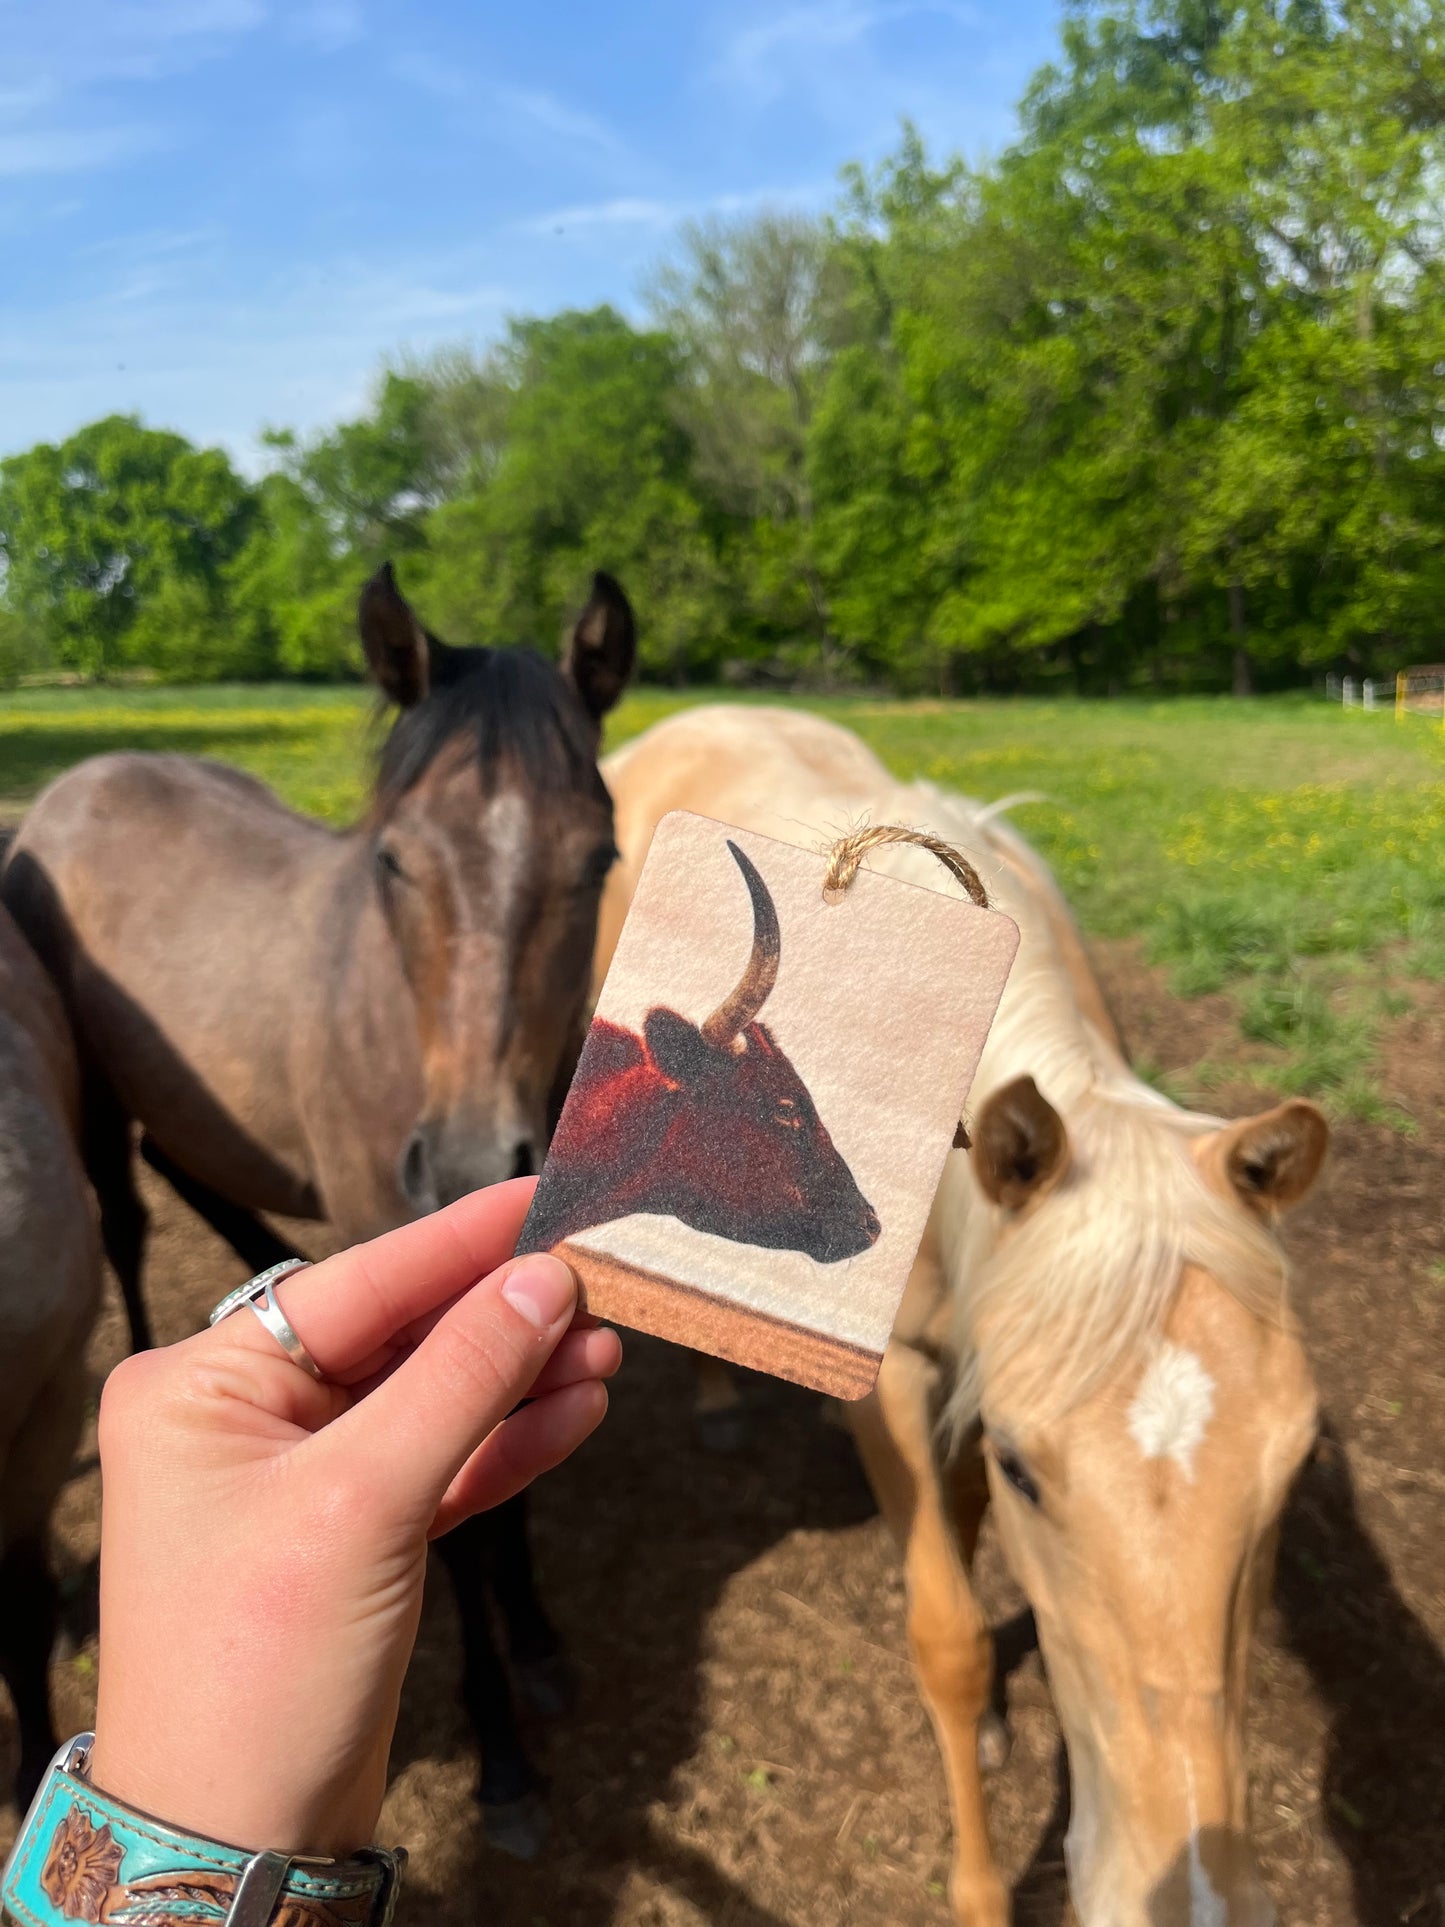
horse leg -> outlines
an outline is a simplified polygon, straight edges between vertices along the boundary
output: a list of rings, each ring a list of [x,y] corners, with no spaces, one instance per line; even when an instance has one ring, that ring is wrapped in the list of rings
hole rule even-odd
[[[182,1169],[149,1135],[142,1135],[140,1149],[142,1158],[235,1252],[254,1274],[302,1254],[282,1239],[256,1214],[235,1204]]]
[[[741,1393],[731,1370],[725,1362],[709,1355],[694,1354],[696,1376],[694,1418],[700,1443],[709,1451],[731,1453],[739,1450],[746,1440],[748,1430]]]
[[[460,1615],[464,1658],[463,1702],[477,1739],[481,1758],[479,1793],[487,1839],[501,1850],[530,1861],[540,1852],[548,1830],[548,1819],[537,1776],[522,1745],[509,1681],[497,1650],[487,1610],[488,1583],[494,1564],[490,1515],[483,1512],[437,1540],[437,1549],[451,1576]]]
[[[536,1588],[528,1530],[528,1498],[524,1490],[484,1516],[491,1557],[491,1586],[506,1628],[508,1652],[521,1691],[534,1710],[550,1718],[569,1712],[575,1700],[575,1681],[559,1637],[542,1604]]]
[[[20,1739],[20,1760],[16,1788],[17,1802],[23,1810],[29,1804],[58,1745],[51,1716],[48,1686],[48,1668],[58,1629],[59,1592],[49,1566],[44,1531],[6,1545],[0,1556],[0,1676],[8,1687],[15,1707]]]
[[[68,1472],[80,1430],[89,1381],[80,1358],[70,1351],[61,1366],[37,1391],[7,1450],[0,1482],[0,1673],[13,1699],[20,1738],[20,1760],[16,1791],[22,1808],[28,1804],[57,1746],[49,1702],[48,1670],[58,1631],[60,1600],[48,1557],[48,1526],[55,1499]],[[76,1347],[82,1346],[93,1312],[100,1265],[87,1254],[87,1268],[78,1281]]]
[[[131,1123],[109,1086],[96,1077],[87,1080],[83,1111],[83,1159],[99,1203],[103,1247],[120,1283],[133,1352],[150,1349],[153,1339],[141,1288],[141,1271],[149,1219],[135,1182]]]
[[[941,1374],[933,1359],[906,1344],[889,1345],[875,1394],[847,1409],[863,1462],[879,1504],[903,1549],[908,1599],[909,1636],[917,1679],[943,1758],[954,1828],[954,1860],[949,1889],[952,1910],[964,1927],[1007,1927],[1010,1903],[990,1847],[980,1771],[980,1750],[988,1744],[993,1655],[988,1625],[969,1584],[968,1570],[987,1494],[980,1472],[949,1476],[938,1463],[933,1436]]]

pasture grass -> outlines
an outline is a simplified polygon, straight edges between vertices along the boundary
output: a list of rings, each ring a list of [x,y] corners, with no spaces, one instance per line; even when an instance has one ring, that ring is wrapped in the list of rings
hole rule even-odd
[[[1382,1024],[1408,1007],[1412,983],[1445,981],[1445,739],[1438,727],[1293,696],[1253,700],[905,702],[858,697],[810,700],[810,706],[856,729],[900,777],[920,775],[987,800],[1032,793],[1012,809],[1015,821],[1052,863],[1086,930],[1106,936],[1139,936],[1180,997],[1224,994],[1237,1016],[1238,1045],[1225,1060],[1197,1065],[1188,1080],[1195,1088],[1251,1076],[1271,1087],[1319,1096],[1338,1112],[1390,1117],[1376,1066]],[[362,688],[254,687],[23,690],[0,698],[0,817],[14,819],[42,785],[79,758],[116,747],[172,750],[218,757],[253,771],[296,807],[341,823],[361,810],[379,729],[372,699]],[[607,732],[611,746],[711,692],[639,691],[625,700]]]

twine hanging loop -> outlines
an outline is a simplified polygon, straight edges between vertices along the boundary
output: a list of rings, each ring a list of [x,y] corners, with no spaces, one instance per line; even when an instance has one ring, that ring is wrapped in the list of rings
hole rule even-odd
[[[898,825],[881,824],[863,827],[837,840],[830,849],[823,888],[824,899],[837,904],[855,879],[864,858],[870,851],[888,845],[911,845],[928,851],[951,873],[978,907],[989,908],[987,891],[972,862],[950,843],[929,833]],[[964,1121],[960,1120],[953,1135],[953,1149],[967,1151],[971,1149],[971,1135]]]
[[[837,902],[852,883],[866,855],[871,851],[886,845],[912,845],[926,850],[945,866],[979,907],[989,908],[987,891],[974,866],[959,850],[943,839],[926,832],[899,825],[880,824],[863,827],[839,839],[828,853],[828,864],[823,887],[825,898]]]

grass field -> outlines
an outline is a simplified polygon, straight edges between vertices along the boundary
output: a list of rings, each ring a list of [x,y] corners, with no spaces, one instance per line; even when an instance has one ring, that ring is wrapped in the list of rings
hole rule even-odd
[[[1183,999],[1223,992],[1237,1013],[1238,1047],[1172,1078],[1180,1096],[1245,1076],[1271,1088],[1315,1094],[1338,1112],[1411,1124],[1379,1077],[1381,1027],[1406,1014],[1424,984],[1445,980],[1445,735],[1428,725],[1292,697],[1252,701],[909,703],[847,698],[812,705],[857,729],[901,776],[922,775],[987,799],[1027,791],[1044,797],[1017,806],[1016,821],[1053,863],[1086,929],[1105,936],[1138,936]],[[0,699],[0,819],[14,820],[41,785],[82,757],[117,747],[175,750],[224,758],[258,774],[297,807],[341,823],[360,809],[380,725],[365,691],[284,687],[120,690],[30,689]],[[608,734],[614,744],[697,697],[645,690],[624,703]]]

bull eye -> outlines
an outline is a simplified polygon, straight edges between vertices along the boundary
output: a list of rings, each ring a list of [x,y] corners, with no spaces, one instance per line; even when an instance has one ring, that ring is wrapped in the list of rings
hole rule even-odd
[[[799,1129],[802,1123],[795,1100],[784,1097],[777,1101],[774,1116],[774,1122],[786,1128]]]
[[[1019,1455],[1010,1448],[994,1446],[994,1459],[1001,1476],[1029,1505],[1037,1506],[1041,1500],[1039,1490]]]

